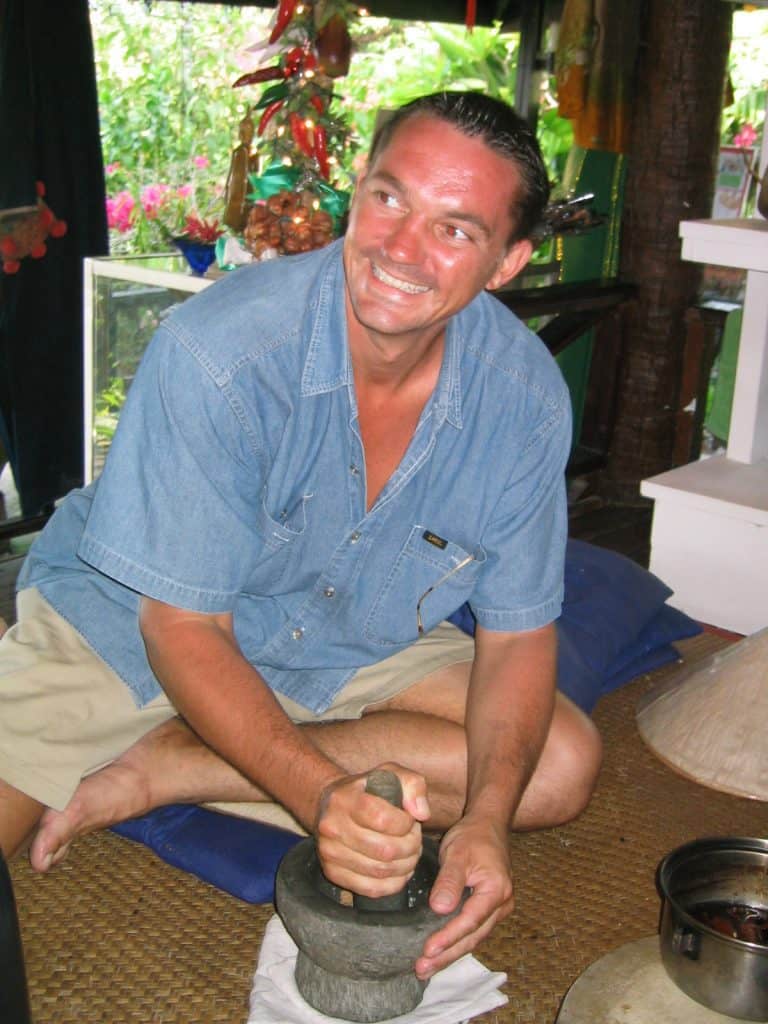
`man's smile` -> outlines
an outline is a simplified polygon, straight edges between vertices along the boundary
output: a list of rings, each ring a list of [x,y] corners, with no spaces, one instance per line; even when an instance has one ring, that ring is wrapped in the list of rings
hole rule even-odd
[[[389,286],[395,288],[408,294],[419,294],[429,291],[428,285],[419,284],[395,277],[385,271],[377,264],[372,261],[371,266],[373,275],[376,279]]]

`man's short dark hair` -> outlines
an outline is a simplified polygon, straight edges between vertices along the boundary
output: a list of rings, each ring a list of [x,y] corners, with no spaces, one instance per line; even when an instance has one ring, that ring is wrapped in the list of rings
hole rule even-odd
[[[406,121],[418,115],[430,116],[447,122],[467,136],[480,138],[494,151],[514,163],[521,179],[522,188],[515,197],[511,214],[513,230],[509,243],[530,237],[540,223],[549,198],[550,183],[535,133],[526,121],[505,103],[476,92],[442,91],[412,100],[394,112],[380,126],[374,136],[369,155],[369,166],[389,143],[397,128]]]

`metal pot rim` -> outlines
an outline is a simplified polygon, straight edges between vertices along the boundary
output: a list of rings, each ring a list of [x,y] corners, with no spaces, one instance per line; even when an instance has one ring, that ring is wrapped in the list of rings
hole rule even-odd
[[[687,925],[703,931],[708,935],[729,946],[746,950],[759,955],[768,957],[768,946],[725,935],[709,926],[689,913],[671,892],[669,886],[669,879],[672,872],[694,854],[717,852],[756,852],[765,855],[768,862],[768,839],[756,837],[730,836],[711,836],[690,841],[669,852],[660,862],[657,871],[657,885],[662,899],[666,900]]]

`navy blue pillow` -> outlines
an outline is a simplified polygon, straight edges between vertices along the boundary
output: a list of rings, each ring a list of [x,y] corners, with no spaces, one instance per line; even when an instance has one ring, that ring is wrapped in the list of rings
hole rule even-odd
[[[275,875],[282,856],[303,837],[276,826],[213,811],[193,805],[173,804],[158,809],[144,816],[111,827],[118,834],[148,846],[163,860],[249,903],[265,903],[273,900]]]
[[[599,697],[640,674],[674,660],[679,656],[671,642],[701,632],[700,625],[681,612],[665,604],[672,590],[657,577],[630,559],[615,552],[572,539],[567,542],[564,579],[564,601],[561,615],[556,624],[558,633],[558,688],[587,712],[591,711]],[[466,603],[448,619],[469,634],[474,635],[475,619]]]

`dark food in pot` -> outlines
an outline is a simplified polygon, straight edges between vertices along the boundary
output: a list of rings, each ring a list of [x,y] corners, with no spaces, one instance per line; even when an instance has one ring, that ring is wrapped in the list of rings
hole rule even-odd
[[[743,904],[720,901],[712,901],[689,908],[689,913],[701,923],[726,936],[747,942],[768,946],[768,910],[760,909]]]

